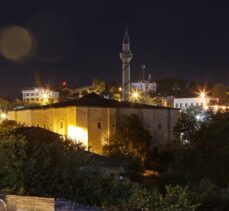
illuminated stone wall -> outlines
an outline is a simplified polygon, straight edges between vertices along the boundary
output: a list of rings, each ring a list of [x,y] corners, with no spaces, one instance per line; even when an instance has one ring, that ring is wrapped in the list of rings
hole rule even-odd
[[[25,124],[25,126],[32,126],[44,128],[67,137],[69,137],[76,141],[82,142],[88,150],[101,154],[102,154],[102,147],[104,144],[106,139],[110,137],[117,129],[118,125],[121,125],[122,116],[134,114],[138,115],[143,122],[145,128],[149,130],[153,138],[152,141],[152,146],[156,146],[165,143],[171,139],[172,130],[179,114],[179,110],[155,108],[153,109],[131,108],[126,108],[82,107],[69,106],[71,107],[53,108],[44,108],[28,110],[9,111],[9,120],[16,120],[17,122]]]
[[[102,147],[105,143],[105,141],[110,135],[116,131],[116,109],[114,108],[89,108],[88,111],[88,128],[89,134],[88,132],[89,138],[89,147],[92,147],[92,151],[102,154]]]
[[[145,109],[125,108],[126,109],[121,108],[123,109],[118,109],[117,116],[117,120],[118,124],[121,124],[121,116],[125,115],[130,116],[128,115],[135,114],[139,116],[139,117],[143,122],[145,129],[149,130],[149,131],[152,136],[152,146],[157,146],[161,144],[163,144],[171,140],[173,132],[173,128],[176,122],[179,115],[179,110],[171,109],[162,109],[158,108],[154,109]]]
[[[54,198],[36,197],[26,196],[10,195],[6,195],[7,209],[7,210],[12,211],[17,211],[21,210],[28,211],[32,211],[36,210],[43,211],[54,211],[55,209],[55,200]]]
[[[116,109],[112,108],[99,108],[77,107],[71,106],[73,107],[53,108],[25,110],[11,111],[9,113],[9,119],[14,120],[27,126],[31,126],[44,128],[67,137],[72,138],[83,143],[87,149],[102,154],[102,145],[104,145],[105,141],[116,129]]]

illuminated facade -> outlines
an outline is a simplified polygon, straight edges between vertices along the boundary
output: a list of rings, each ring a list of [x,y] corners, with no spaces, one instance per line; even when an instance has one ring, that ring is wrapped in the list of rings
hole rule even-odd
[[[58,102],[59,96],[59,92],[57,92],[47,89],[40,87],[36,87],[34,88],[29,88],[22,90],[23,100],[25,102],[41,104],[55,103]]]
[[[207,97],[203,96],[204,97],[199,96],[201,97],[189,98],[175,98],[174,101],[174,106],[175,108],[186,109],[193,106],[197,107],[206,108],[206,107],[214,105],[218,103],[218,99],[216,98]]]
[[[142,81],[135,81],[137,82],[132,82],[131,85],[133,89],[140,90],[143,94],[156,93],[157,89],[157,85],[156,82]]]
[[[154,146],[165,143],[171,139],[172,133],[172,129],[178,117],[179,113],[178,109],[172,109],[168,108],[151,106],[126,102],[121,102],[104,98],[95,94],[90,94],[77,100],[49,105],[29,109],[10,111],[8,114],[10,120],[14,120],[27,126],[32,126],[44,128],[70,138],[75,141],[80,142],[89,150],[101,154],[102,152],[102,148],[106,141],[120,126],[122,117],[126,115],[128,116],[134,114],[138,115],[143,122],[145,128],[149,130],[153,138],[152,141],[152,146]]]

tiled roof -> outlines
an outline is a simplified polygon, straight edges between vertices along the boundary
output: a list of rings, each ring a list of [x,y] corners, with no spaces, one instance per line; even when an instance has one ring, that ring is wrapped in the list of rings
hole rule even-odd
[[[124,101],[119,102],[119,101],[111,99],[105,99],[103,96],[93,93],[89,94],[84,96],[84,97],[74,100],[63,102],[52,104],[41,106],[32,107],[23,109],[38,109],[53,108],[57,108],[73,106],[80,107],[97,107],[116,108],[139,108],[158,109],[173,109],[175,108],[171,108],[159,106],[155,106],[137,103],[135,103]],[[20,110],[24,110],[22,109],[17,109]]]

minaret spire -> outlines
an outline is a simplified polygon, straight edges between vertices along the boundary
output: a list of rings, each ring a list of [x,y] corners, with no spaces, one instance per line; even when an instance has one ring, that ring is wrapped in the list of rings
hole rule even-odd
[[[124,36],[123,40],[123,44],[130,44],[130,41],[128,33],[128,23],[126,23],[125,33]]]
[[[122,95],[122,99],[125,101],[129,101],[130,95],[130,61],[132,58],[132,54],[130,50],[130,41],[128,33],[128,24],[126,24],[126,26],[123,40],[122,45],[122,52],[120,52],[120,58],[122,61],[122,88],[123,92]]]

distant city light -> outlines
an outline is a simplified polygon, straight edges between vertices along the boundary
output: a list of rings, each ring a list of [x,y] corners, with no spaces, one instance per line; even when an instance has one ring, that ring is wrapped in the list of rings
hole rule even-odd
[[[66,86],[67,84],[66,80],[65,82],[64,80],[62,83],[63,86]]]

